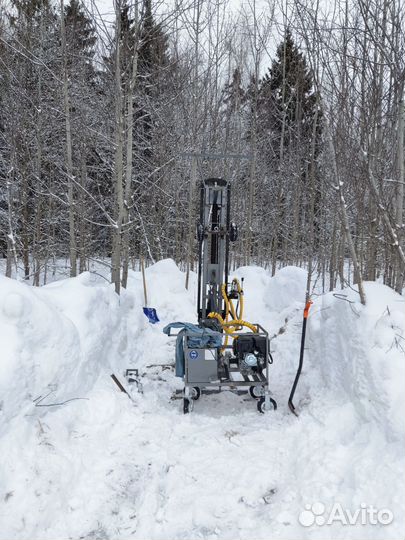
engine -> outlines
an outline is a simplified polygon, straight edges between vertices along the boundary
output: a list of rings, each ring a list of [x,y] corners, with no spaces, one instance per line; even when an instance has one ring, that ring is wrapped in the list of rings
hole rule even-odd
[[[264,336],[257,336],[253,334],[241,335],[233,341],[233,351],[238,363],[238,366],[241,373],[247,375],[253,373],[261,373],[266,366],[267,338]]]

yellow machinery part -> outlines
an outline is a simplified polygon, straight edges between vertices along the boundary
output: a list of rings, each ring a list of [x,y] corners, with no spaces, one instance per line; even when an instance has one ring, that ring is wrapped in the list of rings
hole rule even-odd
[[[226,284],[221,285],[221,291],[225,306],[225,321],[219,313],[213,312],[209,313],[207,317],[217,319],[221,325],[225,333],[225,338],[224,347],[228,346],[228,340],[236,331],[240,331],[244,327],[249,328],[252,332],[257,333],[258,331],[256,326],[249,322],[242,319],[244,306],[243,293],[239,280],[234,277],[233,282],[236,286],[239,297],[239,314],[233,304],[232,300],[229,299],[226,290]],[[232,319],[228,319],[231,313]],[[234,339],[238,338],[234,335]]]

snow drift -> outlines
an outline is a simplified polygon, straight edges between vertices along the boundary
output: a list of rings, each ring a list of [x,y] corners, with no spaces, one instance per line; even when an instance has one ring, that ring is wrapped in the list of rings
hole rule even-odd
[[[184,274],[168,259],[147,269],[149,304],[156,308],[161,322],[151,326],[143,314],[142,275],[130,272],[128,288],[119,299],[107,282],[88,273],[37,289],[5,278],[0,279],[0,337],[2,343],[0,369],[0,456],[0,539],[135,538],[157,540],[207,538],[235,539],[393,539],[403,536],[405,525],[402,505],[405,493],[404,456],[405,376],[404,371],[405,299],[382,285],[366,282],[367,307],[360,306],[357,293],[350,289],[316,297],[308,325],[308,342],[303,373],[296,395],[299,420],[288,412],[287,400],[297,365],[306,277],[304,270],[287,266],[273,277],[261,267],[243,267],[234,274],[245,279],[246,319],[259,322],[269,330],[274,358],[270,387],[280,407],[276,412],[260,416],[252,399],[227,392],[201,399],[190,416],[181,414],[181,403],[171,395],[182,385],[168,366],[174,359],[174,341],[161,333],[164,325],[175,320],[195,321],[195,274],[189,292],[184,289]],[[336,501],[354,510],[362,503],[391,509],[395,517],[391,525],[340,525],[303,527],[297,519],[307,505],[319,501],[328,509]],[[120,377],[127,366],[139,368],[145,393],[132,392],[134,403],[118,391],[108,375],[113,371]]]
[[[32,407],[33,400],[49,393],[58,398],[62,394],[64,399],[68,399],[77,391],[86,392],[91,389],[101,369],[108,366],[114,349],[117,345],[115,338],[119,333],[120,313],[118,300],[109,287],[96,286],[92,281],[90,274],[86,273],[77,278],[54,283],[46,287],[36,289],[3,277],[0,280],[0,337],[2,344],[2,360],[0,366],[0,393],[3,404],[3,426],[15,415],[21,414],[25,407]]]
[[[314,366],[319,368],[325,388],[329,391],[340,387],[343,398],[350,400],[356,410],[366,421],[372,417],[378,421],[382,430],[390,437],[405,437],[405,397],[404,393],[405,373],[405,299],[386,286],[372,282],[365,282],[367,304],[364,308],[358,302],[358,294],[350,288],[341,291],[323,295],[315,304],[315,312],[311,320],[311,359]]]

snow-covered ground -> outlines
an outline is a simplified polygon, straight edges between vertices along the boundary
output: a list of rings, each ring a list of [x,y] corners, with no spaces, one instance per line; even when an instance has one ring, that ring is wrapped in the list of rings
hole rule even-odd
[[[271,388],[279,410],[261,416],[253,399],[227,392],[197,400],[192,414],[182,415],[182,400],[171,398],[182,385],[168,365],[174,361],[174,340],[162,334],[163,325],[176,320],[195,321],[195,275],[189,292],[184,289],[184,274],[168,259],[147,269],[150,305],[155,307],[162,322],[150,326],[142,312],[142,281],[139,272],[130,273],[129,286],[119,300],[106,280],[88,273],[38,288],[0,277],[0,539],[54,540],[72,538],[166,540],[208,538],[252,540],[355,539],[397,539],[405,537],[405,513],[405,309],[404,298],[381,284],[365,283],[368,305],[363,309],[354,290],[349,289],[316,297],[309,320],[305,365],[295,400],[300,417],[291,415],[286,404],[298,362],[306,271],[288,266],[272,277],[259,267],[240,268],[234,275],[245,278],[246,319],[263,324],[272,336]],[[115,372],[124,383],[123,372],[131,366],[140,369],[144,394],[131,387],[133,402],[115,386],[109,375]],[[338,505],[342,513],[330,524],[326,523]],[[371,508],[390,511],[373,518]],[[308,506],[316,503],[317,523]],[[349,512],[356,524],[344,524]]]

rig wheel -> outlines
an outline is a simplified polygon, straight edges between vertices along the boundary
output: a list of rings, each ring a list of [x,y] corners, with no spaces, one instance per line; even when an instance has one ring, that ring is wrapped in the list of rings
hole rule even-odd
[[[264,394],[264,387],[262,386],[250,386],[249,389],[249,393],[252,398],[257,399],[261,398]]]
[[[198,387],[192,387],[191,390],[191,397],[193,400],[197,400],[200,398],[201,394],[201,389]]]
[[[264,396],[260,398],[257,403],[257,408],[260,413],[264,413],[267,411],[265,403],[265,398]],[[277,404],[275,400],[271,398],[270,397],[270,401],[272,410],[276,410],[277,408]]]

